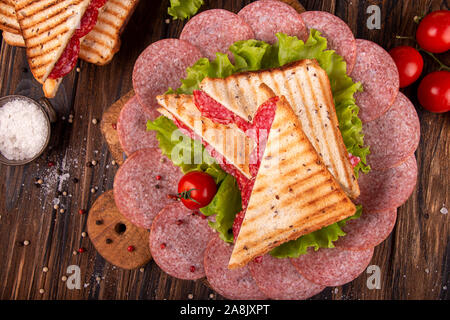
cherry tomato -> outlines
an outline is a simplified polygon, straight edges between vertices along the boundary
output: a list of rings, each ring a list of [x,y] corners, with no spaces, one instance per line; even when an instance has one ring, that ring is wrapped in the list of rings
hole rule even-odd
[[[420,46],[427,51],[434,53],[442,53],[450,49],[450,10],[441,10],[439,11],[435,11],[429,14],[422,19],[418,27],[416,34],[416,39]]]
[[[446,112],[450,110],[450,71],[438,71],[429,74],[423,78],[419,86],[418,91],[418,97],[419,101],[423,107],[429,111],[433,112],[440,113]]]
[[[408,86],[416,81],[420,76],[422,72],[424,63],[421,55],[415,48],[408,46],[400,46],[390,50],[389,52],[395,62],[399,72],[400,82],[400,87],[403,88]]]
[[[207,206],[211,202],[215,195],[217,191],[217,187],[215,182],[213,178],[206,173],[199,171],[192,171],[183,176],[180,180],[178,184],[178,195],[183,203],[186,207],[192,210],[196,210],[203,207]]]

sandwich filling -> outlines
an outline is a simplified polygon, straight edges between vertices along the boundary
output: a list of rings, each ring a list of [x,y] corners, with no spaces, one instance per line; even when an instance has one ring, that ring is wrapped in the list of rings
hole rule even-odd
[[[89,7],[86,10],[81,20],[80,25],[76,30],[65,49],[52,70],[48,78],[53,79],[58,79],[63,77],[73,70],[76,65],[78,58],[80,50],[80,39],[87,35],[95,26],[97,22],[98,14],[98,10],[104,6],[107,0],[91,0]]]

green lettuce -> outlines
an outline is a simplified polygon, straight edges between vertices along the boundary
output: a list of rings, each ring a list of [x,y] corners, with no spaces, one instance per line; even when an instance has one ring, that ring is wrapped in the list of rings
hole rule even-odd
[[[170,6],[168,9],[168,14],[173,17],[174,20],[179,19],[181,20],[188,19],[194,15],[196,14],[200,7],[204,4],[204,0],[170,0]]]
[[[156,131],[156,136],[159,142],[159,146],[163,154],[169,158],[176,165],[180,167],[183,173],[187,173],[193,171],[202,171],[212,176],[218,186],[218,190],[215,196],[209,205],[199,210],[207,216],[215,215],[215,221],[210,221],[209,224],[213,229],[217,230],[220,236],[225,242],[233,242],[232,226],[236,214],[242,210],[241,203],[241,194],[235,178],[222,170],[219,164],[206,152],[204,147],[200,141],[194,140],[184,135],[180,131],[174,132],[178,129],[171,119],[161,116],[152,121],[147,121],[147,130],[151,130]],[[195,164],[194,158],[199,156],[203,156],[203,161],[199,164]],[[180,161],[185,154],[190,158],[184,161]]]
[[[309,247],[313,247],[315,251],[321,248],[334,248],[333,242],[338,240],[339,237],[347,235],[342,229],[348,220],[357,219],[362,215],[362,206],[357,204],[357,210],[354,215],[346,219],[325,227],[321,229],[303,236],[297,239],[285,243],[273,249],[270,253],[273,256],[279,258],[284,258],[288,257],[295,258],[303,254],[306,254]]]
[[[199,59],[194,65],[187,69],[187,77],[181,80],[182,84],[177,90],[170,89],[167,93],[192,94],[193,90],[198,89],[200,83],[205,77],[218,78],[224,78],[234,73],[279,67],[288,63],[304,59],[316,59],[328,75],[335,105],[341,133],[348,152],[362,160],[355,168],[355,174],[358,178],[359,172],[367,173],[370,169],[366,161],[366,157],[369,153],[369,148],[364,146],[364,136],[362,132],[362,123],[358,116],[359,109],[355,102],[354,94],[362,89],[361,83],[355,83],[346,73],[346,61],[332,50],[327,50],[327,40],[316,30],[312,29],[306,42],[282,33],[277,34],[278,41],[273,45],[257,40],[245,40],[234,43],[229,49],[233,54],[235,63],[233,65],[225,54],[217,53],[215,60],[211,61],[205,58]],[[334,247],[333,242],[346,233],[341,229],[349,219],[360,218],[362,207],[358,205],[356,214],[349,218],[289,242],[285,243],[271,251],[272,255],[278,257],[297,257],[302,254],[306,253],[307,248],[312,247],[316,249]],[[232,240],[232,235],[226,236],[226,231],[236,216],[229,211],[230,215],[216,218],[215,230],[220,230],[222,238],[226,241]],[[213,214],[214,210],[204,209],[207,214]],[[213,206],[219,208],[218,198]],[[226,191],[220,189],[218,194]],[[223,203],[219,205],[227,206]]]

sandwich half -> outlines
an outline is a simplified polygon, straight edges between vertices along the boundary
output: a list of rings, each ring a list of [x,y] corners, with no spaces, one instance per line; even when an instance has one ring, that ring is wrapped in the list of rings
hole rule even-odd
[[[43,84],[49,78],[52,83],[56,84],[61,77],[65,74],[65,69],[70,67],[68,64],[72,59],[59,61],[64,52],[70,51],[67,55],[69,56],[78,55],[76,41],[71,42],[77,28],[81,25],[81,21],[90,3],[90,0],[55,0],[51,1],[41,0],[36,1],[30,0],[16,0],[15,5],[16,13],[25,43],[28,61],[31,70],[36,80]]]
[[[255,98],[261,83],[265,83],[278,96],[284,96],[302,125],[303,131],[323,161],[325,165],[348,195],[355,200],[359,195],[359,187],[340,131],[329,80],[326,73],[315,60],[301,60],[279,68],[252,72],[246,72],[233,75],[223,79],[204,78],[199,87],[216,101],[243,118],[252,120],[258,108]]]
[[[329,171],[303,131],[301,123],[284,96],[277,101],[275,115],[269,133],[266,145],[240,230],[229,262],[229,269],[242,267],[255,258],[263,255],[281,244],[335,223],[355,214],[356,208]],[[263,85],[260,90],[271,90]]]
[[[254,142],[242,131],[234,124],[223,124],[217,123],[202,115],[196,106],[192,95],[167,94],[158,96],[157,101],[163,107],[158,109],[159,112],[177,123],[182,123],[189,131],[193,133],[216,152],[223,157],[225,162],[234,165],[246,178],[251,178],[250,169],[250,153],[254,150],[255,146]]]

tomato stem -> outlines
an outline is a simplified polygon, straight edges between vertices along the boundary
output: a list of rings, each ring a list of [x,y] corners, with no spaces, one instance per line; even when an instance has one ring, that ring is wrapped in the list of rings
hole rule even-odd
[[[421,49],[418,50],[425,52],[431,57],[440,65],[440,69],[438,70],[443,70],[450,71],[450,67],[441,62],[434,54],[425,50]]]
[[[178,198],[186,200],[190,200],[200,205],[200,203],[191,197],[191,192],[195,190],[197,190],[193,188],[193,189],[188,190],[178,193]]]
[[[425,16],[426,15],[422,15],[420,16],[415,16],[413,19],[413,21],[417,24],[419,24],[421,21]]]

